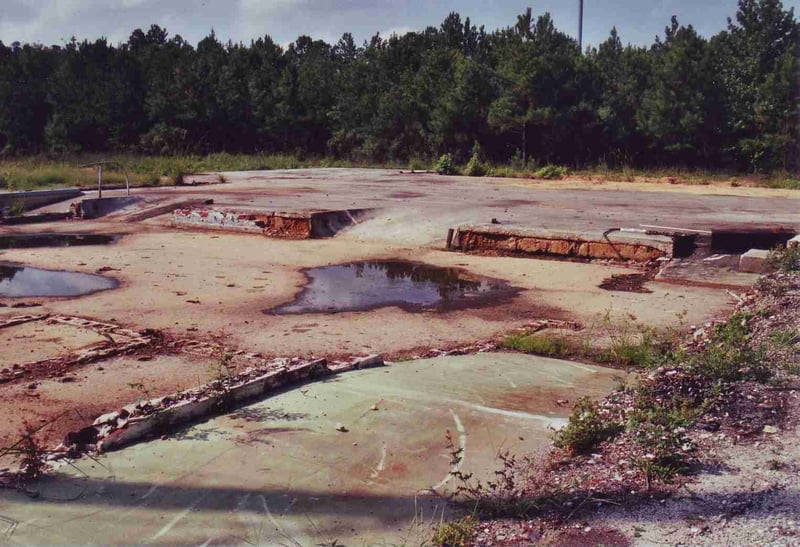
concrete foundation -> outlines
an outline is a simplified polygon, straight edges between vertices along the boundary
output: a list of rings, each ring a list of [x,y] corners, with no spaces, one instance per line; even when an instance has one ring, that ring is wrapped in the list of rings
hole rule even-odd
[[[353,210],[294,212],[278,212],[259,209],[243,209],[195,207],[177,209],[173,212],[172,225],[179,228],[194,228],[262,234],[269,237],[293,239],[313,239],[331,237],[344,228],[357,224],[359,219],[365,217],[369,210]]]
[[[491,252],[513,255],[540,255],[588,259],[607,259],[642,262],[665,257],[670,258],[676,255],[676,241],[680,236],[670,236],[638,234],[617,231],[608,233],[596,232],[566,232],[511,226],[484,225],[486,226],[462,226],[457,229],[451,248],[465,252]]]

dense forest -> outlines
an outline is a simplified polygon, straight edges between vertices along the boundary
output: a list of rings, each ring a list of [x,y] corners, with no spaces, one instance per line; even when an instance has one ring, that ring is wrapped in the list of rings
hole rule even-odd
[[[281,152],[379,162],[435,157],[449,152],[461,163],[470,157],[476,142],[488,160],[503,162],[513,159],[565,165],[674,166],[750,171],[797,168],[799,24],[779,0],[742,0],[727,29],[708,39],[674,18],[650,47],[624,46],[615,28],[601,45],[582,51],[575,39],[556,29],[550,15],[534,16],[529,9],[510,27],[491,32],[452,12],[440,26],[400,36],[376,36],[359,46],[348,33],[333,45],[303,35],[284,49],[265,36],[248,44],[220,42],[213,32],[195,46],[157,26],[133,31],[127,42],[113,46],[104,39],[51,46],[0,42],[0,149],[3,155],[112,151],[157,154],[228,152]]]

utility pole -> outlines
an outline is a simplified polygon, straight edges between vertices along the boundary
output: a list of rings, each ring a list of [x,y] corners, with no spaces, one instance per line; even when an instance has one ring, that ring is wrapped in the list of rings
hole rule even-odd
[[[579,47],[583,53],[583,46],[582,48],[583,40],[583,30],[584,8],[584,0],[579,0]]]

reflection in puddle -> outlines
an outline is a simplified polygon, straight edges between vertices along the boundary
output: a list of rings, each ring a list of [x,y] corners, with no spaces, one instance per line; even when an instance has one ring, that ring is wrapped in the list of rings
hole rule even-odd
[[[43,247],[66,247],[92,245],[104,245],[115,243],[121,236],[114,235],[94,234],[82,234],[39,233],[35,234],[10,234],[0,236],[0,249],[36,248]]]
[[[308,284],[295,301],[264,313],[279,314],[329,313],[367,310],[388,306],[397,306],[410,311],[431,310],[438,311],[495,304],[518,295],[518,290],[499,280],[470,275],[456,268],[445,268],[407,261],[364,261],[353,263],[308,269],[304,272],[308,278]]]
[[[0,296],[7,297],[71,297],[84,295],[104,290],[116,288],[119,284],[116,280],[102,276],[73,272],[46,270],[4,263],[0,263]]]

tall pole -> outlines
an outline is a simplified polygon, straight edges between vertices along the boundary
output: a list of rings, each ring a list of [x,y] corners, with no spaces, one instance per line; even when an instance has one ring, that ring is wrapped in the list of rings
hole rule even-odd
[[[583,43],[583,29],[584,7],[584,0],[579,0],[579,46],[582,53],[583,49],[582,45]]]

